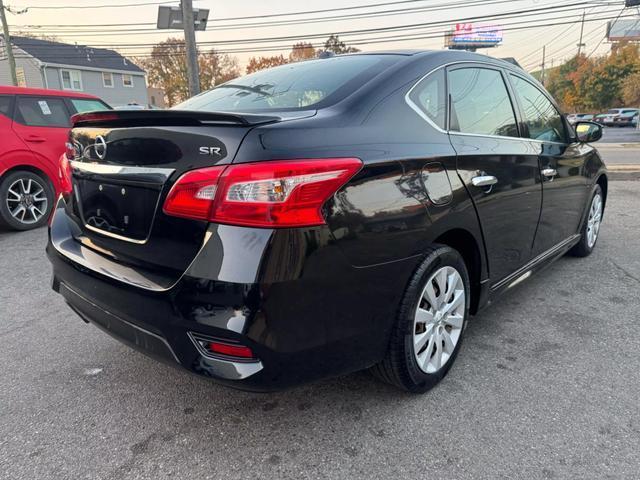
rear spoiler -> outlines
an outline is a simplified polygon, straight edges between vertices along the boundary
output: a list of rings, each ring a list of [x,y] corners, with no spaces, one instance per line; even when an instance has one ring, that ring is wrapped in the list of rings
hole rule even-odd
[[[109,127],[158,126],[193,126],[215,124],[220,124],[244,126],[250,126],[280,121],[282,117],[254,114],[176,110],[103,110],[76,114],[71,117],[72,127],[86,127],[90,126]]]

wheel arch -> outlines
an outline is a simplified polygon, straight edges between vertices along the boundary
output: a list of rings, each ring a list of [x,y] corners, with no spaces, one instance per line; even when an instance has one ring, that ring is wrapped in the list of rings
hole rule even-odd
[[[435,239],[434,243],[445,245],[450,247],[459,252],[463,259],[469,273],[471,290],[470,312],[474,314],[479,310],[481,294],[482,260],[480,246],[472,233],[462,228],[454,228],[441,234]]]
[[[601,187],[603,194],[603,209],[606,205],[607,198],[608,192],[608,179],[607,174],[603,173],[597,178],[596,183]]]
[[[56,194],[56,187],[54,182],[48,173],[41,169],[31,164],[28,164],[20,164],[14,165],[4,170],[0,176],[0,181],[10,174],[17,171],[27,171],[35,174],[41,177],[46,180],[54,193],[54,197]]]

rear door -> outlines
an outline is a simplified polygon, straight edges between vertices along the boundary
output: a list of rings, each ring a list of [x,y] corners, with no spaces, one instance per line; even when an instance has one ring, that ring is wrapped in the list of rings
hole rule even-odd
[[[542,90],[527,80],[515,74],[508,74],[522,113],[525,134],[532,148],[537,149],[539,165],[543,182],[543,195],[542,210],[533,250],[535,256],[563,242],[578,231],[589,193],[585,173],[585,164],[589,157],[594,154],[594,148],[588,145],[577,143],[570,143],[570,136],[558,110]]]
[[[487,250],[491,280],[494,285],[507,277],[531,259],[531,249],[539,219],[542,194],[537,152],[531,143],[521,138],[514,108],[504,74],[501,69],[489,66],[465,64],[448,68],[448,77],[450,112],[450,140],[457,153],[457,170],[474,201],[480,220]]]
[[[59,158],[65,150],[65,146],[70,126],[70,113],[63,98],[59,97],[33,96],[17,96],[13,126],[13,130],[25,143],[40,161],[46,164],[45,171],[57,171],[57,165]]]

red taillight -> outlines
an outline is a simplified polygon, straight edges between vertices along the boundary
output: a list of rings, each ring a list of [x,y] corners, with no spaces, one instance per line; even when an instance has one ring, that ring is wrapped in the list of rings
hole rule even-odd
[[[201,220],[207,220],[211,217],[219,178],[226,166],[220,167],[213,167],[195,170],[186,173],[179,178],[173,186],[168,195],[163,208],[164,214]]]
[[[320,225],[325,223],[321,211],[322,205],[354,176],[361,168],[362,162],[355,158],[274,161],[234,165],[196,170],[183,175],[174,185],[165,202],[164,210],[165,214],[235,225],[263,227],[294,227]]]
[[[207,345],[207,349],[213,353],[219,354],[232,357],[245,358],[249,359],[254,358],[252,350],[248,347],[241,345],[235,345],[223,343],[215,342],[211,342]]]
[[[70,161],[66,153],[60,157],[59,164],[59,170],[58,174],[61,193],[66,194],[70,194],[72,191],[72,175]]]

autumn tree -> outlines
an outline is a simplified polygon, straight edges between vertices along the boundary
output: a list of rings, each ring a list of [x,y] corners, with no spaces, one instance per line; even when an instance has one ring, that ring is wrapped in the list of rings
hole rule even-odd
[[[282,55],[276,55],[278,56],[260,57],[252,57],[249,62],[246,68],[246,73],[249,74],[264,69],[286,64],[289,61]]]
[[[575,57],[551,72],[547,84],[549,90],[567,110],[575,111],[582,110],[600,111],[632,101],[634,88],[638,86],[638,77],[635,73],[640,72],[640,53],[636,45],[622,45],[608,55],[596,58],[589,58],[585,56]]]
[[[324,45],[323,50],[337,54],[355,53],[361,51],[354,47],[349,46],[344,42],[340,41],[338,35],[334,35],[332,34],[327,40]]]
[[[154,46],[149,57],[134,59],[135,63],[146,70],[149,85],[163,89],[168,105],[172,106],[184,100],[189,98],[186,56],[184,40],[176,38],[171,38],[159,43]],[[200,86],[202,90],[207,90],[220,83],[227,81],[240,75],[240,70],[236,59],[225,54],[220,54],[213,50],[206,52],[198,52],[198,60],[200,72]]]
[[[300,42],[293,45],[292,49],[289,55],[289,61],[294,62],[311,59],[316,57],[316,52],[312,44],[304,42]]]
[[[625,105],[630,106],[640,106],[640,70],[630,75],[623,81],[622,88],[622,94]]]

